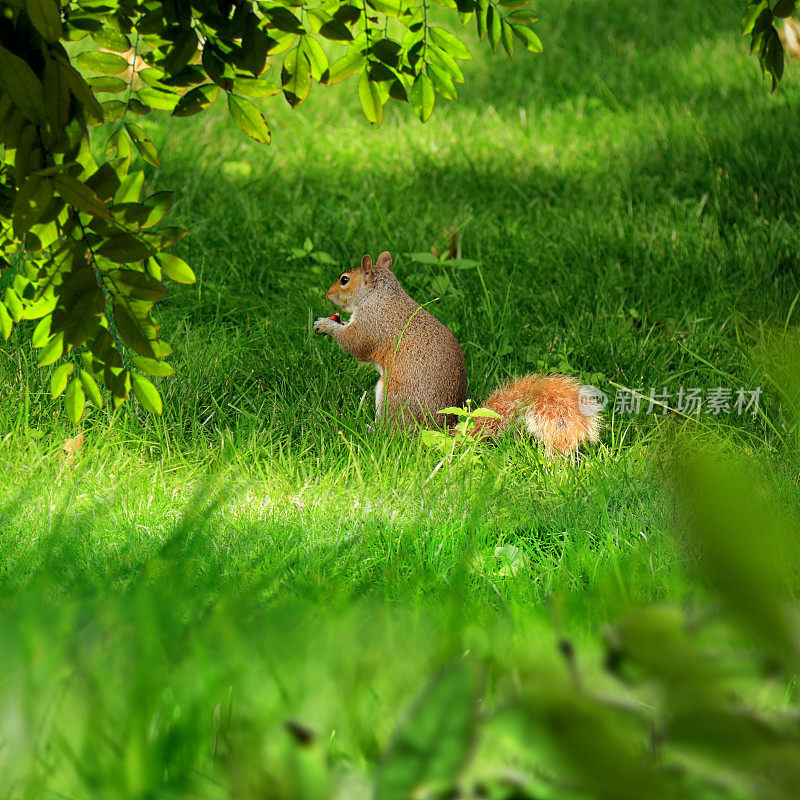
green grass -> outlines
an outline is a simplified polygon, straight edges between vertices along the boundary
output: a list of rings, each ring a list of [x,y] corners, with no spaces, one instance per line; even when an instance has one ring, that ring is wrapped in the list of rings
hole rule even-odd
[[[155,420],[133,405],[118,413],[93,411],[83,424],[87,440],[76,470],[62,470],[57,457],[64,438],[75,433],[47,393],[48,371],[38,371],[21,333],[4,350],[0,378],[6,389],[2,417],[5,494],[24,493],[17,519],[44,518],[61,505],[91,520],[83,529],[91,559],[119,571],[118,547],[126,551],[125,568],[135,571],[212,470],[228,474],[226,526],[273,525],[281,549],[297,535],[321,540],[315,551],[326,564],[331,545],[355,531],[397,530],[417,543],[420,529],[430,530],[429,544],[412,546],[415,561],[442,577],[453,559],[440,553],[437,541],[451,542],[454,552],[512,542],[523,547],[537,567],[535,599],[546,597],[553,582],[581,586],[587,569],[562,570],[564,557],[590,564],[641,544],[669,512],[658,482],[644,478],[650,444],[682,420],[648,415],[609,417],[602,443],[579,468],[548,464],[525,442],[509,441],[485,452],[478,470],[444,469],[427,481],[439,457],[412,443],[396,444],[368,434],[375,374],[311,334],[311,320],[330,310],[323,293],[341,268],[385,248],[396,254],[395,270],[411,294],[431,307],[457,334],[465,351],[472,399],[482,400],[501,381],[527,371],[559,369],[576,374],[613,394],[615,385],[673,390],[681,386],[764,386],[774,419],[776,399],[751,351],[763,325],[783,326],[797,292],[797,181],[794,68],[777,96],[769,95],[735,30],[738,9],[724,2],[677,9],[653,3],[642,9],[583,1],[541,9],[545,56],[489,57],[476,44],[459,104],[442,103],[425,126],[397,107],[376,130],[363,121],[350,85],[316,93],[294,113],[278,100],[267,107],[275,142],[264,149],[239,134],[222,114],[152,124],[165,164],[149,185],[179,190],[170,222],[187,226],[191,235],[177,247],[199,273],[196,287],[175,286],[158,311],[178,375],[160,383],[167,411]],[[462,252],[482,267],[443,273],[411,261],[403,254],[442,246],[451,225],[460,227]],[[768,415],[754,420],[702,417],[697,427],[733,427],[750,446],[777,444]],[[12,524],[2,546],[13,550],[5,573],[15,582],[37,555]],[[338,263],[327,268],[288,255],[308,238]],[[366,534],[358,542],[361,556],[387,564],[385,545]],[[94,500],[119,497],[97,516]]]
[[[0,349],[0,577],[9,637],[49,637],[34,597],[54,604],[53,647],[40,685],[57,692],[57,664],[72,662],[69,640],[88,618],[90,671],[97,681],[120,666],[101,652],[106,640],[150,651],[133,633],[141,607],[157,644],[152,672],[126,694],[106,700],[122,715],[165,689],[163,677],[174,669],[188,695],[206,703],[233,683],[258,722],[298,715],[326,733],[344,727],[344,761],[365,768],[386,745],[395,716],[438,663],[469,648],[485,657],[509,647],[495,670],[511,672],[529,631],[553,644],[544,601],[567,597],[566,630],[586,639],[622,604],[686,596],[675,547],[664,535],[674,520],[674,499],[663,478],[661,456],[679,431],[693,439],[724,435],[748,452],[780,454],[791,441],[785,406],[761,347],[771,331],[789,326],[800,287],[798,72],[791,64],[779,92],[771,96],[737,31],[741,7],[726,0],[698,3],[543,0],[539,9],[545,55],[506,58],[474,43],[459,104],[441,102],[423,126],[403,107],[389,109],[379,130],[362,119],[353,84],[317,91],[293,113],[279,98],[266,107],[274,144],[266,149],[243,137],[223,114],[149,122],[164,168],[147,171],[149,187],[179,192],[168,221],[191,232],[175,249],[199,274],[196,287],[173,286],[157,312],[178,375],[160,382],[165,414],[153,419],[132,401],[119,412],[92,410],[83,423],[85,446],[69,465],[60,457],[63,441],[77,433],[49,392],[49,370],[38,370],[24,330]],[[578,464],[549,462],[530,442],[514,436],[479,451],[480,462],[446,461],[416,440],[399,441],[369,432],[376,375],[310,332],[313,318],[332,312],[323,295],[340,270],[386,248],[395,255],[395,271],[409,292],[450,326],[464,347],[471,397],[480,402],[500,382],[527,371],[563,370],[604,388],[763,387],[762,413],[754,419],[735,416],[607,415],[601,443]],[[317,653],[290,635],[272,667],[242,678],[262,650],[240,641],[292,629],[288,619],[326,641]],[[481,268],[438,272],[405,255],[445,245],[451,225],[459,229],[463,257],[480,261]],[[415,621],[390,642],[370,637],[388,608]],[[337,262],[329,267],[289,256],[308,239]],[[378,679],[382,666],[424,641],[418,656]],[[273,687],[275,671],[299,674],[290,690]],[[240,642],[215,662],[215,635]],[[122,785],[110,755],[101,785]],[[199,648],[203,669],[168,644],[174,634],[177,650]],[[353,650],[353,665],[339,663],[338,636]],[[315,682],[329,666],[330,707]],[[594,592],[611,585],[617,601],[593,603]],[[28,642],[23,666],[48,647]],[[205,675],[214,689],[185,689]],[[353,696],[355,721],[340,718]],[[151,724],[137,710],[130,727]],[[130,662],[148,671],[149,655]]]

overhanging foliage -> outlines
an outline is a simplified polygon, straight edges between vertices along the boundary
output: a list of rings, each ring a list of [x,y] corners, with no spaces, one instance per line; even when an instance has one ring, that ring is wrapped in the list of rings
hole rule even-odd
[[[166,293],[163,278],[190,284],[195,277],[185,261],[163,250],[186,234],[182,228],[157,226],[173,201],[172,191],[142,197],[144,171],[130,169],[134,151],[149,165],[159,166],[159,154],[138,119],[159,110],[180,117],[202,112],[224,95],[230,116],[243,133],[264,144],[270,141],[269,125],[255,100],[282,94],[292,107],[305,100],[313,83],[331,85],[357,75],[358,96],[367,119],[379,125],[387,100],[407,101],[423,122],[431,115],[436,94],[454,100],[463,77],[458,61],[471,55],[454,33],[431,22],[429,2],[397,0],[325,0],[313,3],[189,0],[1,0],[0,5],[0,265],[16,272],[0,303],[0,332],[6,340],[16,322],[38,320],[31,337],[42,367],[60,363],[51,376],[52,396],[65,395],[67,412],[74,422],[82,417],[87,397],[97,408],[102,405],[101,385],[107,388],[117,408],[132,391],[144,408],[159,414],[162,406],[158,390],[145,375],[166,376],[174,371],[163,359],[171,353],[150,311]],[[480,38],[512,55],[515,37],[528,51],[541,51],[527,0],[438,0],[465,24],[474,18]],[[79,52],[70,42],[88,38],[92,46]],[[109,141],[103,156],[96,158],[96,141]]]

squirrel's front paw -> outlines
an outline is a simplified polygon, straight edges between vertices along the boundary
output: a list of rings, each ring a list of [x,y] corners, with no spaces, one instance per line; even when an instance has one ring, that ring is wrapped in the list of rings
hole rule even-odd
[[[325,317],[320,317],[314,322],[313,327],[314,332],[318,334],[324,335],[329,333],[332,325],[336,325],[329,318]]]

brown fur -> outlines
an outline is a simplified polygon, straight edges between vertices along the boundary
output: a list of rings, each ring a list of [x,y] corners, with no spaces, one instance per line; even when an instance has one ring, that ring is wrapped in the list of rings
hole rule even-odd
[[[388,253],[383,253],[374,266],[369,256],[365,256],[360,266],[343,274],[350,278],[346,286],[341,285],[341,276],[331,287],[325,297],[354,315],[348,324],[329,331],[344,350],[360,361],[373,363],[382,370],[383,388],[383,403],[377,414],[402,428],[452,425],[456,419],[436,413],[449,406],[463,406],[466,398],[466,374],[462,351],[453,333],[434,316],[407,295],[390,269],[391,261]],[[451,379],[443,383],[441,377],[445,375]]]
[[[580,384],[573,378],[559,374],[547,375],[532,374],[521,378],[496,390],[486,402],[484,406],[500,414],[502,419],[487,418],[477,419],[476,434],[484,439],[496,436],[520,419],[530,434],[536,438],[550,453],[572,454],[586,441],[594,442],[598,440],[600,423],[597,410],[584,415],[579,402]]]
[[[383,252],[375,265],[367,254],[359,266],[342,274],[327,292],[326,297],[352,315],[349,323],[343,324],[322,317],[314,323],[314,331],[331,335],[343,349],[359,361],[374,363],[382,375],[383,401],[376,409],[377,416],[403,429],[456,424],[456,418],[435,413],[449,406],[464,407],[466,395],[466,375],[462,351],[452,332],[429,312],[408,296],[391,270],[391,256]],[[599,426],[598,409],[582,410],[579,400],[580,383],[565,375],[528,375],[495,391],[485,405],[501,415],[501,419],[479,418],[475,430],[481,438],[496,437],[519,420],[549,453],[573,454],[586,441],[597,442]]]

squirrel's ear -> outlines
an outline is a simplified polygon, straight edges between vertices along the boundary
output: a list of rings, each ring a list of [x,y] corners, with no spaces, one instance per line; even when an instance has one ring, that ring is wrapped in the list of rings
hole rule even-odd
[[[365,269],[372,267],[373,263],[370,255],[367,254],[362,257],[361,263],[361,267]]]
[[[387,251],[383,251],[379,256],[376,263],[376,266],[383,268],[391,269],[392,261],[391,254]]]

